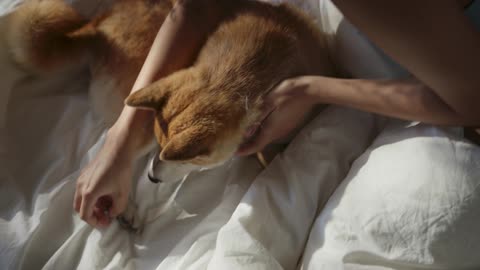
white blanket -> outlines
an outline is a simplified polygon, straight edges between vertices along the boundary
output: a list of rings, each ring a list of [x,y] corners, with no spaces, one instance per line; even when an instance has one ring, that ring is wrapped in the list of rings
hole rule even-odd
[[[9,62],[4,48],[0,48],[0,96],[0,269],[319,269],[480,269],[480,259],[477,255],[480,245],[479,185],[480,181],[480,152],[478,148],[464,141],[455,129],[440,129],[423,125],[407,127],[401,122],[386,123],[385,119],[369,114],[342,108],[332,107],[323,112],[301,131],[284,153],[279,156],[263,172],[254,159],[235,159],[218,169],[194,173],[179,182],[155,185],[146,180],[145,161],[139,162],[132,197],[143,230],[137,234],[128,233],[116,223],[104,230],[93,229],[81,221],[72,209],[75,181],[80,169],[93,157],[103,141],[104,130],[90,111],[86,94],[87,78],[78,73],[67,73],[40,80],[25,77]]]

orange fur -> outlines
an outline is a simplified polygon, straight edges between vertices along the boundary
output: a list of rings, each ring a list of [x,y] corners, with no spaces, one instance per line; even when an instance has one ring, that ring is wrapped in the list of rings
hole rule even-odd
[[[34,4],[24,4],[13,14],[9,18],[9,31],[7,31],[7,41],[15,60],[24,68],[34,71],[40,71],[53,69],[57,66],[66,64],[69,59],[75,58],[84,53],[84,40],[88,39],[89,35],[70,38],[68,34],[79,29],[89,22],[81,16],[72,8],[59,0],[52,0],[50,1],[39,1]]]
[[[156,110],[155,133],[158,142],[162,148],[161,159],[204,165],[218,164],[230,157],[241,142],[245,129],[257,120],[266,93],[284,79],[294,76],[309,74],[333,75],[334,71],[327,50],[325,36],[319,32],[307,16],[292,7],[285,5],[276,6],[248,0],[226,1],[231,12],[207,40],[193,66],[170,75],[131,95],[126,100],[127,105]],[[58,0],[34,0],[13,14],[10,38],[12,46],[22,44],[14,55],[19,63],[31,67],[47,65],[53,68],[86,52],[92,57],[89,61],[92,72],[92,94],[103,88],[108,88],[122,98],[127,96],[139,71],[162,21],[172,6],[171,1],[119,0],[107,14],[103,14],[87,23],[70,8]],[[33,48],[30,43],[39,38],[42,46]],[[56,43],[61,45],[57,52],[49,46]],[[117,103],[114,115],[118,115],[121,105]],[[35,22],[26,20],[27,15],[37,18]],[[32,34],[37,27],[41,28],[37,35]],[[112,80],[112,84],[100,83],[106,80]],[[44,25],[41,18],[46,18]],[[17,29],[23,30],[16,34]]]

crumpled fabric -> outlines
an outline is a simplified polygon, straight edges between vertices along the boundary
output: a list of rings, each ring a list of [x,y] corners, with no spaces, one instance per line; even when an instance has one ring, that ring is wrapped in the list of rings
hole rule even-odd
[[[146,179],[146,158],[139,161],[136,167],[130,205],[134,208],[140,229],[138,233],[127,232],[116,221],[108,229],[96,230],[81,221],[72,209],[75,181],[83,167],[93,158],[104,140],[105,129],[91,111],[87,94],[88,76],[78,71],[66,71],[40,79],[26,76],[8,60],[8,52],[0,47],[0,70],[2,75],[0,111],[0,269],[307,269],[478,269],[478,205],[478,148],[463,139],[458,129],[441,129],[426,125],[414,125],[340,107],[330,107],[319,115],[300,132],[287,149],[264,170],[254,158],[236,158],[216,169],[193,173],[178,181],[155,185]],[[13,6],[14,1],[1,2],[2,12]],[[86,13],[97,8],[89,3],[85,8]]]

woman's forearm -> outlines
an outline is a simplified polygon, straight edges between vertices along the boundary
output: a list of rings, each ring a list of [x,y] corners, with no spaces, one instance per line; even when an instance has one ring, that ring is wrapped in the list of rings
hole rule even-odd
[[[156,37],[146,60],[132,89],[133,92],[143,88],[152,82],[156,79],[166,76],[180,69],[188,66],[192,63],[209,32],[213,30],[220,20],[222,12],[219,6],[215,5],[219,1],[205,0],[198,0],[194,1],[188,0],[183,1],[179,0],[164,22]],[[153,112],[145,110],[140,110],[126,106],[123,110],[119,118],[109,131],[108,137],[116,141],[116,145],[129,153],[135,152],[140,147],[152,140],[153,136],[152,128]]]
[[[475,125],[480,124],[471,122],[463,117],[459,115],[440,99],[436,94],[423,84],[413,79],[397,80],[373,80],[351,79],[340,79],[315,76],[301,78],[308,87],[308,94],[314,97],[319,103],[335,104],[354,108],[401,119],[424,122],[433,124],[444,125]]]

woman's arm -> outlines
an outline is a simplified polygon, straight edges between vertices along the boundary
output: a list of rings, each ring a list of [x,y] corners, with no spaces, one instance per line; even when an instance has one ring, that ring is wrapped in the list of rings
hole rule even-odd
[[[74,201],[74,210],[79,213],[81,218],[92,226],[108,226],[112,219],[123,212],[127,204],[131,186],[133,163],[138,154],[139,149],[153,138],[152,129],[152,113],[125,107],[117,121],[108,132],[105,143],[93,161],[89,163],[78,178]],[[159,77],[165,76],[192,63],[209,32],[213,30],[221,19],[224,11],[220,4],[227,1],[217,0],[178,0],[161,27],[132,90],[132,92],[143,88]]]
[[[145,62],[135,83],[132,89],[132,93],[148,85],[156,79],[166,76],[180,69],[191,65],[205,39],[210,31],[212,31],[221,19],[223,13],[221,3],[221,1],[209,0],[178,0],[159,31]],[[118,140],[117,147],[122,148],[123,156],[133,157],[146,140],[150,140],[153,138],[152,123],[153,114],[151,111],[141,110],[126,106],[123,110],[119,118],[109,131],[109,136]]]
[[[432,97],[439,106],[443,103],[452,112],[445,114],[443,109],[441,114],[454,121],[443,121],[451,124],[480,125],[480,107],[477,103],[480,99],[480,35],[463,13],[461,6],[457,2],[450,0],[394,0],[390,1],[378,0],[332,0],[346,17],[370,38],[391,57],[410,71],[417,78],[429,87],[432,93],[422,93],[414,96]],[[412,116],[410,120],[421,120]]]
[[[292,128],[291,122],[299,123],[315,102],[337,104],[399,118],[436,124],[475,126],[480,126],[480,108],[478,104],[480,99],[480,35],[463,13],[462,6],[468,1],[438,0],[393,0],[389,1],[379,0],[332,0],[350,21],[366,34],[381,48],[394,59],[409,70],[419,80],[349,80],[319,77],[301,77],[285,81],[269,94],[267,102],[271,104],[269,111],[274,109],[264,121],[255,137],[240,148],[239,153],[243,155],[257,152],[280,135],[288,133]]]
[[[432,91],[422,83],[414,79],[390,80],[343,79],[317,76],[304,76],[286,80],[278,86],[267,96],[266,103],[268,108],[265,114],[269,116],[263,121],[255,137],[240,147],[237,154],[248,155],[260,151],[268,144],[289,134],[305,117],[315,104],[334,104],[407,120],[412,120],[442,125],[469,125],[470,121],[456,113]]]
[[[407,120],[412,120],[440,125],[471,125],[473,122],[455,112],[427,86],[415,79],[391,80],[340,79],[316,76],[307,76],[296,79],[298,84],[306,87],[307,95],[311,97],[319,103],[335,104],[355,108],[361,110]]]

